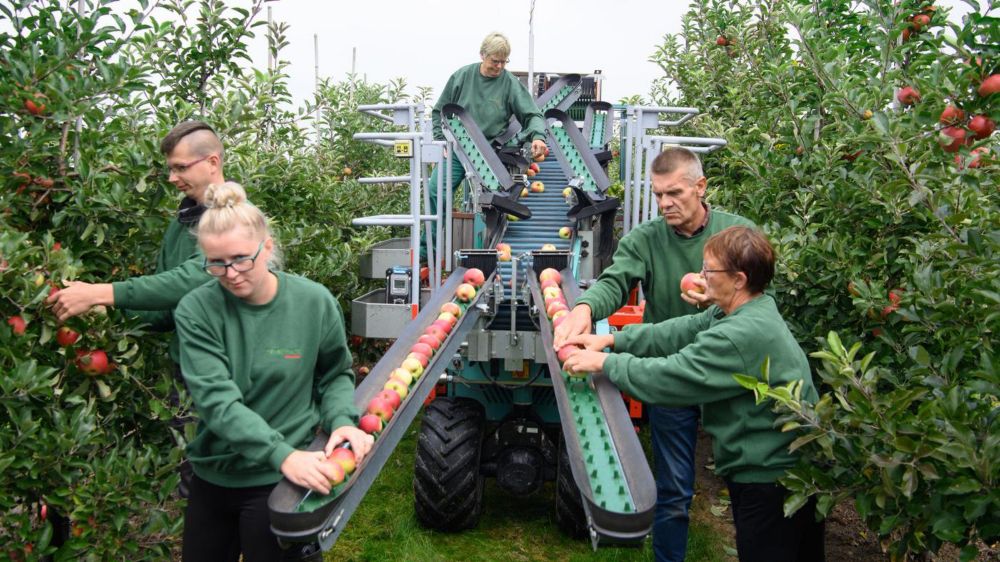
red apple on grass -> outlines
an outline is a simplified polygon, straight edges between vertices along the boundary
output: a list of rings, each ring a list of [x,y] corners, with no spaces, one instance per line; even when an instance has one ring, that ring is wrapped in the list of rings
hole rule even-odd
[[[471,285],[476,288],[481,287],[485,281],[485,276],[481,269],[475,268],[471,268],[464,273],[463,282]],[[460,315],[456,313],[456,317]]]
[[[379,432],[383,429],[382,419],[374,414],[366,414],[359,419],[358,428],[369,434],[374,434]]]
[[[687,293],[689,290],[697,293],[704,294],[704,288],[698,284],[698,281],[704,281],[704,278],[698,273],[687,273],[681,278],[680,287],[682,293]]]

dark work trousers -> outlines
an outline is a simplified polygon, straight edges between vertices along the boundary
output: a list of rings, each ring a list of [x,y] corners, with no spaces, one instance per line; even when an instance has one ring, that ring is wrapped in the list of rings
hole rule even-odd
[[[183,540],[183,562],[238,562],[241,552],[246,562],[282,561],[282,553],[277,539],[270,529],[267,499],[274,485],[239,488],[226,488],[209,483],[194,475],[191,482],[190,495],[185,513]]]
[[[825,561],[824,544],[824,522],[815,521],[815,497],[811,499],[790,518],[784,517],[783,504],[788,491],[777,483],[740,484],[727,480],[735,524],[737,549],[740,562],[821,562]]]

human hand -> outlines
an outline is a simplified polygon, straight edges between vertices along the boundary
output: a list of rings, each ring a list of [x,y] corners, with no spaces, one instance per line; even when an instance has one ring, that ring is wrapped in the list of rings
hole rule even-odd
[[[332,432],[324,449],[324,453],[329,456],[337,446],[346,441],[350,443],[350,447],[354,454],[356,463],[359,465],[363,459],[370,451],[373,445],[374,437],[353,426],[346,425],[338,428]]]
[[[572,336],[567,338],[564,345],[573,345],[582,346],[583,350],[602,351],[607,348],[613,348],[614,344],[614,336],[610,334],[600,335],[586,334]]]
[[[331,488],[330,482],[334,475],[326,459],[327,455],[322,451],[303,451],[297,450],[289,454],[281,464],[280,471],[286,478],[295,484],[323,494],[329,494]]]
[[[591,317],[591,310],[588,304],[580,304],[575,306],[558,327],[554,331],[554,337],[553,341],[554,347],[557,351],[564,345],[569,337],[590,333],[592,324]]]
[[[54,314],[59,321],[63,322],[73,317],[89,311],[92,307],[100,305],[114,305],[114,295],[112,285],[108,283],[95,284],[73,281],[64,281],[64,288],[46,298],[46,303],[50,305]]]
[[[609,354],[603,352],[588,350],[581,350],[571,355],[563,364],[563,369],[573,376],[584,376],[588,374],[602,372],[604,363]]]

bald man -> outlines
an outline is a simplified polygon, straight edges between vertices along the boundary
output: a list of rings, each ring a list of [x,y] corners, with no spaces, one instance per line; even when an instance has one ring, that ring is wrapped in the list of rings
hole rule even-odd
[[[205,191],[209,185],[224,183],[223,164],[224,151],[220,139],[210,126],[200,121],[187,121],[176,126],[161,140],[160,151],[165,156],[168,179],[184,195],[175,217],[170,221],[157,257],[156,273],[110,283],[65,282],[65,287],[46,300],[61,323],[98,305],[120,307],[139,317],[157,331],[170,331],[174,330],[173,311],[179,301],[191,290],[212,279],[203,269],[203,257],[191,230],[197,223],[204,209],[203,203]],[[174,375],[180,381],[178,340],[175,334],[170,341],[169,355],[174,364]],[[180,494],[186,495],[183,479]],[[175,420],[176,427],[186,420]]]

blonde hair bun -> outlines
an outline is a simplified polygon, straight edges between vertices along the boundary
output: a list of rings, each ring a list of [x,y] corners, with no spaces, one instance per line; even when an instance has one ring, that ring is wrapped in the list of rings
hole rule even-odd
[[[227,207],[231,208],[246,202],[247,198],[245,190],[239,183],[228,181],[220,185],[210,185],[206,188],[205,199],[205,207],[210,209]]]

